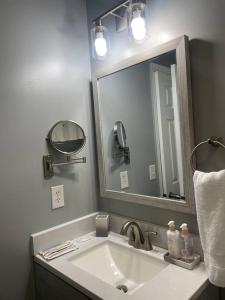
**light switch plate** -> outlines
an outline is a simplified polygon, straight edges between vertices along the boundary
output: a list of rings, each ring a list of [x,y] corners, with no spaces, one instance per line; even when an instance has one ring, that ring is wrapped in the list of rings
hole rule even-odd
[[[149,165],[149,179],[151,180],[155,180],[156,178],[156,167],[154,163],[153,165]]]
[[[55,186],[51,187],[52,204],[52,209],[56,209],[64,206],[64,186],[62,185],[58,185],[60,186]]]
[[[124,189],[129,187],[128,176],[128,171],[122,171],[124,172],[120,172],[120,179],[121,185],[121,189]]]

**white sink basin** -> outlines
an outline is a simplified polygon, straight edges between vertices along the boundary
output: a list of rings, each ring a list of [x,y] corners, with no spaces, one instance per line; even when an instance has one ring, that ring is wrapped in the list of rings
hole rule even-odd
[[[124,246],[118,243],[107,240],[86,250],[79,254],[73,256],[68,259],[70,263],[107,283],[115,288],[121,285],[125,286],[128,289],[127,294],[129,295],[133,294],[148,281],[161,272],[168,264],[143,252],[130,247]]]

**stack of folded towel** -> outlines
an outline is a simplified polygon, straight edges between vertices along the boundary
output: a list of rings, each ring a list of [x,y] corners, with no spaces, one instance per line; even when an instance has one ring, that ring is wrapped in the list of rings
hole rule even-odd
[[[39,253],[43,258],[47,260],[51,260],[64,254],[68,253],[77,249],[79,249],[78,248],[74,241],[71,241],[69,240],[61,244],[49,249],[44,251],[40,251]]]

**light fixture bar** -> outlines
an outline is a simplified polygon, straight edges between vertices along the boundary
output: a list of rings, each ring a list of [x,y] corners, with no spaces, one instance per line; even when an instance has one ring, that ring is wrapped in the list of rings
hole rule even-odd
[[[120,15],[113,12],[111,12],[111,16],[112,15],[118,18],[122,19],[122,17]]]
[[[117,14],[116,15],[116,11],[123,7],[127,8],[130,1],[131,0],[125,0],[127,1],[122,1],[122,2],[111,9],[107,11],[103,14],[102,14],[93,20],[92,19],[92,23],[96,24],[96,22],[100,21],[98,20],[103,20],[105,18],[110,15],[112,15],[116,17],[121,18],[121,16]]]

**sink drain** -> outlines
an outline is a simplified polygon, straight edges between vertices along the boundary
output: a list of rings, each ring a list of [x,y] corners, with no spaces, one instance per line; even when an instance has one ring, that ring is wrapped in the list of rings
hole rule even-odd
[[[128,289],[126,285],[118,285],[117,288],[118,289],[124,292],[125,293],[129,292],[128,291]]]

